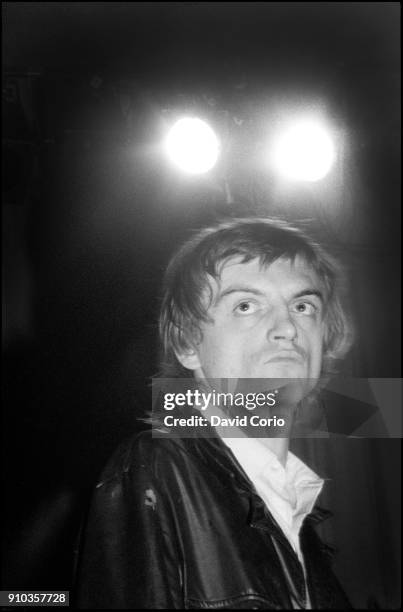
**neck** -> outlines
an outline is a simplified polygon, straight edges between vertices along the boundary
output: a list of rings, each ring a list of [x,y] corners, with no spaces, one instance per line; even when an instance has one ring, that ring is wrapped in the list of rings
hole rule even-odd
[[[263,438],[262,441],[266,447],[276,455],[280,463],[285,467],[289,448],[289,438]]]

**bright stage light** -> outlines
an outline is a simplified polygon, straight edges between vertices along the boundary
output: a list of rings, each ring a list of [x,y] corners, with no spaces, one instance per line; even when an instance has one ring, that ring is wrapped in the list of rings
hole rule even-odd
[[[166,140],[166,151],[168,156],[174,164],[184,171],[190,174],[201,174],[210,170],[215,164],[218,158],[219,152],[219,142],[214,132],[207,123],[198,118],[188,117],[177,121],[171,129]]]
[[[335,149],[331,138],[326,128],[316,121],[311,119],[297,121],[290,126],[273,144],[270,155],[272,164],[279,174],[290,180],[298,180],[312,182],[322,179],[329,171],[335,159]]]

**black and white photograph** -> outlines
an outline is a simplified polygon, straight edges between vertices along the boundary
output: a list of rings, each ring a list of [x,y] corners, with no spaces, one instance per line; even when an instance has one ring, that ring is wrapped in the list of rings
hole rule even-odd
[[[397,610],[401,608],[401,243],[400,2],[8,2],[2,3],[2,354],[3,390],[1,438],[2,510],[0,608],[63,607],[77,610],[136,609]]]

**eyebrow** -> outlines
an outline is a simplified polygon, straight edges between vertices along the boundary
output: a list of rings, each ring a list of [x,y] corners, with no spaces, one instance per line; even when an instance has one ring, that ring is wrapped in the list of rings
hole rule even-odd
[[[214,301],[214,305],[216,305],[225,297],[234,293],[247,293],[261,297],[265,297],[265,293],[259,290],[252,287],[246,286],[236,286],[234,287],[229,287],[223,291],[219,293],[217,297]],[[291,296],[291,299],[297,299],[301,297],[310,296],[316,296],[323,304],[324,298],[322,292],[316,289],[308,287],[300,291],[299,291]]]

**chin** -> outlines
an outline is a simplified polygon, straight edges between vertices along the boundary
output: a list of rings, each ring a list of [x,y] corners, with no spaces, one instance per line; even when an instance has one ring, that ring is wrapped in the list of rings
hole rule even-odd
[[[271,365],[266,371],[265,377],[270,378],[285,378],[294,379],[307,378],[308,376],[306,369],[302,367],[298,366],[294,366],[286,364]]]

